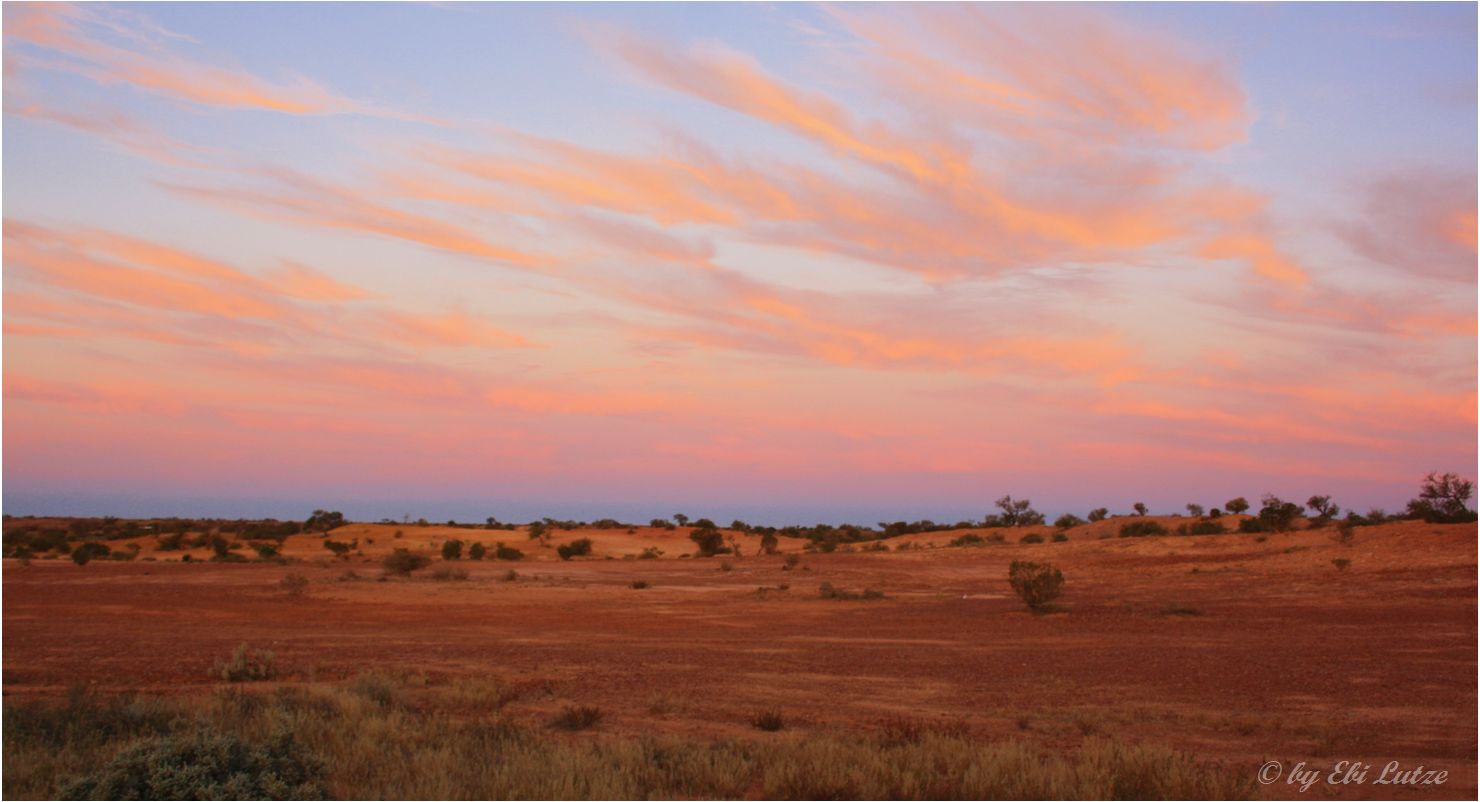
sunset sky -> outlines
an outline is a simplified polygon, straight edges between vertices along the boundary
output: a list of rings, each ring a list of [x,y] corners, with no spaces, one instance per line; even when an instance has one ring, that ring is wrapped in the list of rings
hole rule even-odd
[[[1476,473],[1476,5],[1466,4],[841,5],[4,4],[4,510],[9,513],[303,517],[320,506],[357,518],[651,517],[676,512],[764,522],[979,518],[1006,492],[1052,515],[1143,501],[1162,513],[1271,492],[1296,500],[1327,492],[1345,507],[1399,509],[1429,470]]]

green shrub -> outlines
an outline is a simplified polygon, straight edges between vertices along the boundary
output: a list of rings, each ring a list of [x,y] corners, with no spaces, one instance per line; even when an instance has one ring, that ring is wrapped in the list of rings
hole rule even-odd
[[[563,544],[557,547],[557,552],[562,560],[568,560],[576,556],[583,556],[591,554],[593,542],[588,538],[582,538],[567,544]]]
[[[515,561],[522,560],[524,555],[521,550],[508,546],[501,542],[496,545],[494,554],[496,559],[507,561]]]
[[[1019,542],[1025,544],[1040,544],[1046,541],[1042,535],[1035,533],[1029,533],[1020,538]]]
[[[1261,508],[1257,516],[1263,531],[1272,532],[1282,532],[1289,531],[1300,517],[1302,509],[1300,505],[1290,502],[1286,502],[1273,495],[1267,495],[1262,498]]]
[[[462,557],[463,544],[461,540],[455,539],[449,539],[442,544],[441,551],[442,559],[446,561],[460,560]]]
[[[1167,529],[1156,521],[1134,521],[1122,525],[1119,532],[1119,537],[1139,537],[1168,534]]]
[[[656,547],[647,547],[638,555],[637,559],[658,559],[661,554],[663,553],[662,550]]]
[[[1053,534],[1051,538],[1053,542],[1064,542],[1068,541],[1067,535],[1061,532]]]
[[[1082,525],[1086,522],[1075,515],[1066,513],[1055,520],[1054,525],[1061,529],[1066,529]]]
[[[957,547],[978,546],[985,545],[986,541],[981,535],[973,533],[968,533],[952,539],[948,544],[952,547]]]
[[[98,772],[73,780],[60,790],[62,799],[147,799],[170,800],[205,799],[228,800],[315,800],[328,798],[319,780],[323,770],[320,762],[300,747],[288,733],[277,734],[258,746],[229,735],[203,731],[191,737],[171,736],[153,738],[127,747]]]
[[[78,565],[84,565],[94,558],[107,558],[112,550],[104,544],[93,542],[88,542],[79,545],[72,550],[71,559]]]
[[[408,576],[414,571],[426,567],[432,560],[424,555],[413,553],[404,548],[397,548],[383,559],[382,564],[386,571],[393,574],[404,576]]]
[[[343,558],[347,558],[352,551],[358,547],[358,540],[347,542],[337,541],[331,540],[326,538],[322,543],[323,547],[329,550],[339,557]]]
[[[477,561],[483,560],[486,556],[487,548],[482,542],[475,542],[470,546],[468,554],[469,559]]]
[[[1408,516],[1430,523],[1458,523],[1471,522],[1477,520],[1477,513],[1469,509],[1469,501],[1473,493],[1473,483],[1454,473],[1429,473],[1422,482],[1420,497],[1408,502]]]
[[[1030,608],[1036,611],[1042,610],[1061,595],[1064,578],[1061,572],[1049,564],[1020,561],[1013,561],[1010,566],[1008,579],[1013,590]]]
[[[279,556],[279,551],[278,547],[272,544],[258,544],[253,547],[261,560],[270,560]]]

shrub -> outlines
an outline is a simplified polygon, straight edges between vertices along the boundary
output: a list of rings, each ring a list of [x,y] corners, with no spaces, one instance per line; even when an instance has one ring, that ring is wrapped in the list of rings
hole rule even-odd
[[[662,550],[656,547],[646,547],[637,557],[637,559],[658,559],[663,552]]]
[[[1169,534],[1166,528],[1156,521],[1134,521],[1122,525],[1119,532],[1119,537],[1133,537],[1157,536]]]
[[[690,532],[690,539],[697,545],[699,555],[707,557],[729,552],[724,545],[724,539],[722,534],[719,530],[712,528],[700,528]]]
[[[455,539],[449,539],[442,544],[441,551],[442,559],[446,561],[460,560],[462,556],[463,544],[461,540]]]
[[[1473,492],[1473,483],[1453,473],[1438,474],[1431,472],[1423,480],[1420,496],[1410,501],[1407,508],[1409,517],[1418,518],[1430,523],[1459,523],[1475,521],[1478,514],[1467,507]]]
[[[969,533],[957,537],[951,540],[949,545],[953,547],[978,546],[984,545],[986,541],[981,535],[973,533]]]
[[[443,566],[432,572],[431,577],[434,581],[467,581],[470,575],[466,569]]]
[[[501,542],[496,544],[494,553],[497,560],[514,561],[522,560],[524,554],[519,549],[507,546]]]
[[[475,542],[470,546],[468,554],[469,559],[479,561],[484,559],[488,548],[480,542]]]
[[[1215,519],[1220,518],[1223,514],[1220,508],[1215,507],[1211,509],[1208,513],[1208,517]]]
[[[733,564],[728,561],[721,561],[719,568],[720,571],[727,572],[733,571],[734,567]]]
[[[269,560],[278,557],[280,552],[277,546],[270,544],[257,544],[254,547],[258,554],[260,560]]]
[[[345,521],[343,514],[337,511],[331,512],[323,510],[315,510],[305,523],[303,529],[306,532],[322,531],[326,532],[344,525]]]
[[[589,729],[599,724],[604,717],[603,711],[593,706],[580,706],[566,705],[550,722],[554,728],[572,731],[577,731]]]
[[[1054,525],[1061,529],[1066,529],[1082,525],[1086,522],[1075,515],[1066,513],[1055,520]]]
[[[563,544],[557,547],[557,552],[562,560],[568,560],[576,556],[580,556],[589,555],[592,550],[592,541],[588,538],[582,538],[567,544]]]
[[[1051,602],[1060,596],[1064,579],[1061,572],[1049,564],[1020,561],[1013,561],[1010,566],[1008,579],[1013,590],[1033,611],[1045,610]]]
[[[1138,502],[1133,505],[1133,509],[1138,516],[1144,516],[1148,514],[1148,508],[1143,502]]]
[[[267,680],[275,677],[274,658],[272,651],[250,650],[246,643],[240,643],[233,652],[229,660],[217,663],[212,672],[223,680],[229,682],[238,682]]]
[[[1088,521],[1093,522],[1104,520],[1108,515],[1108,508],[1096,508],[1088,513]]]
[[[758,712],[751,718],[751,724],[757,729],[768,732],[775,732],[784,729],[785,723],[783,715],[778,710],[771,709]]]
[[[1249,501],[1242,497],[1237,497],[1225,503],[1224,508],[1228,512],[1232,514],[1241,514],[1247,511],[1250,507]]]
[[[1263,523],[1258,518],[1248,518],[1240,521],[1237,530],[1240,533],[1261,533],[1266,531]],[[1260,542],[1264,542],[1261,538]]]
[[[630,588],[636,590],[646,589],[650,587],[650,583],[645,580],[634,580],[629,585]]]
[[[783,559],[784,565],[789,568],[795,568],[801,561],[801,557],[796,554],[786,554]]]
[[[339,557],[347,559],[350,552],[357,548],[358,541],[346,542],[335,541],[326,539],[322,542],[323,547],[329,550]]]
[[[1019,542],[1025,544],[1040,544],[1046,541],[1042,535],[1035,533],[1029,533],[1020,538]]]
[[[109,547],[101,543],[90,542],[79,545],[72,550],[71,558],[78,566],[85,565],[94,558],[106,558],[112,552]]]
[[[1222,524],[1211,520],[1202,520],[1194,523],[1187,527],[1186,534],[1191,535],[1210,535],[1223,534],[1227,531]]]
[[[309,580],[305,577],[299,574],[294,574],[290,573],[283,577],[279,584],[288,595],[296,597],[304,595],[307,591],[309,584]]]
[[[1285,532],[1292,528],[1296,519],[1300,517],[1301,509],[1300,505],[1284,501],[1273,495],[1265,495],[1262,500],[1261,507],[1258,516],[1263,531],[1274,532]]]
[[[72,781],[61,790],[62,799],[229,799],[314,800],[327,798],[319,779],[323,772],[322,764],[298,745],[290,734],[279,733],[257,746],[230,735],[202,731],[190,737],[182,736],[156,737],[125,748],[99,771]]]
[[[408,576],[414,571],[426,567],[432,561],[424,555],[413,553],[404,548],[397,548],[383,559],[382,564],[386,571],[393,574],[404,576]]]
[[[1336,558],[1332,560],[1332,564],[1336,567],[1338,571],[1345,571],[1351,566],[1351,560],[1346,558]]]
[[[1051,538],[1053,542],[1064,542],[1068,541],[1067,535],[1061,532],[1053,533],[1052,538]]]
[[[516,570],[510,569],[502,577],[502,581],[509,582],[517,581],[519,575]]]

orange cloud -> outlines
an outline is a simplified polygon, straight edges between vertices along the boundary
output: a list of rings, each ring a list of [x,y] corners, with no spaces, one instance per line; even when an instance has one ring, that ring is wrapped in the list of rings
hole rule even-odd
[[[202,105],[224,108],[263,110],[296,115],[353,114],[418,119],[343,97],[302,78],[291,84],[273,84],[250,74],[194,61],[168,53],[159,41],[160,30],[137,27],[138,20],[109,7],[60,3],[19,3],[5,7],[5,37],[8,48],[26,46],[54,53],[62,58],[45,59],[18,57],[26,68],[67,71],[105,85],[125,84],[149,92]],[[103,37],[110,32],[137,49],[107,43]]]

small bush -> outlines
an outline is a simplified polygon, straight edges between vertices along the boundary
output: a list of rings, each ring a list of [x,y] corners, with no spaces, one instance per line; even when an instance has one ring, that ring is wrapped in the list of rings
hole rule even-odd
[[[480,561],[485,558],[487,552],[487,548],[482,542],[475,542],[469,547],[468,556],[470,560]]]
[[[1119,537],[1131,537],[1158,536],[1168,534],[1167,529],[1156,521],[1135,521],[1121,525]]]
[[[254,745],[227,734],[202,732],[188,738],[184,736],[157,737],[127,747],[99,771],[72,781],[60,790],[64,799],[236,799],[315,800],[328,798],[319,780],[323,766],[285,733],[275,735],[262,745]]]
[[[414,571],[425,567],[431,563],[431,559],[424,555],[413,553],[403,548],[397,548],[383,559],[382,564],[386,571],[393,574],[404,576],[408,576]]]
[[[299,574],[288,574],[282,578],[279,584],[282,588],[289,596],[298,597],[303,596],[307,591],[309,584],[309,580],[305,577]]]
[[[515,561],[522,560],[524,555],[521,550],[506,545],[502,543],[498,543],[495,548],[494,555],[496,559],[506,561]]]
[[[557,552],[562,560],[570,560],[572,557],[590,555],[593,543],[589,538],[582,538],[567,544],[563,544],[557,547]]]
[[[1009,583],[1016,594],[1035,612],[1047,608],[1049,604],[1060,596],[1064,579],[1061,571],[1046,563],[1037,563],[1021,561],[1013,561],[1010,566],[1009,575]]]
[[[630,588],[636,590],[646,589],[650,587],[649,581],[643,580],[634,580],[629,585]]]
[[[270,560],[278,557],[280,553],[278,547],[272,544],[258,544],[254,546],[260,560]]]
[[[801,557],[796,554],[786,554],[783,559],[785,566],[789,568],[795,568],[801,561]]]
[[[441,551],[441,556],[444,561],[449,561],[460,560],[462,557],[463,544],[461,540],[453,539],[449,539],[442,544]]]
[[[518,580],[519,575],[516,570],[510,569],[502,577],[502,581],[511,582]]]
[[[1096,508],[1088,513],[1088,520],[1091,522],[1097,522],[1105,519],[1108,515],[1108,508]]]
[[[112,550],[104,544],[91,542],[78,545],[71,553],[71,558],[78,566],[85,565],[94,558],[107,558]]]
[[[580,706],[566,705],[550,722],[552,727],[570,731],[577,731],[589,729],[598,725],[604,717],[603,711],[599,708],[592,706]]]
[[[637,559],[658,559],[663,552],[656,547],[646,547],[637,557]]]
[[[1054,525],[1061,529],[1067,529],[1082,525],[1086,522],[1077,516],[1066,513],[1055,520]]]
[[[1051,538],[1052,542],[1064,542],[1068,541],[1068,537],[1064,533],[1060,532],[1058,533],[1054,533]]]
[[[438,567],[429,577],[435,581],[468,581],[469,575],[467,569],[447,567]]]
[[[1336,558],[1332,560],[1332,564],[1336,567],[1338,571],[1344,572],[1351,566],[1351,560],[1346,558]]]
[[[733,564],[728,561],[724,561],[720,563],[719,570],[724,572],[728,572],[733,571],[734,567]]]
[[[1034,533],[1030,533],[1020,538],[1019,542],[1025,544],[1040,544],[1046,541],[1042,535]]]
[[[785,725],[784,717],[779,711],[772,709],[758,712],[751,718],[751,724],[757,729],[768,732],[775,732],[784,729]]]
[[[985,545],[986,541],[981,535],[973,533],[968,533],[952,539],[948,544],[952,547],[959,547],[978,546]]]
[[[246,643],[240,643],[233,652],[229,660],[225,662],[218,662],[213,670],[214,674],[228,682],[236,682],[259,681],[271,679],[275,676],[274,655],[269,651],[250,650]]]
[[[1221,523],[1211,520],[1200,520],[1186,527],[1186,535],[1212,535],[1223,534],[1227,531]]]
[[[724,546],[724,538],[722,533],[717,529],[705,527],[696,529],[690,533],[690,538],[698,547],[700,556],[713,556],[729,552],[728,548]]]

